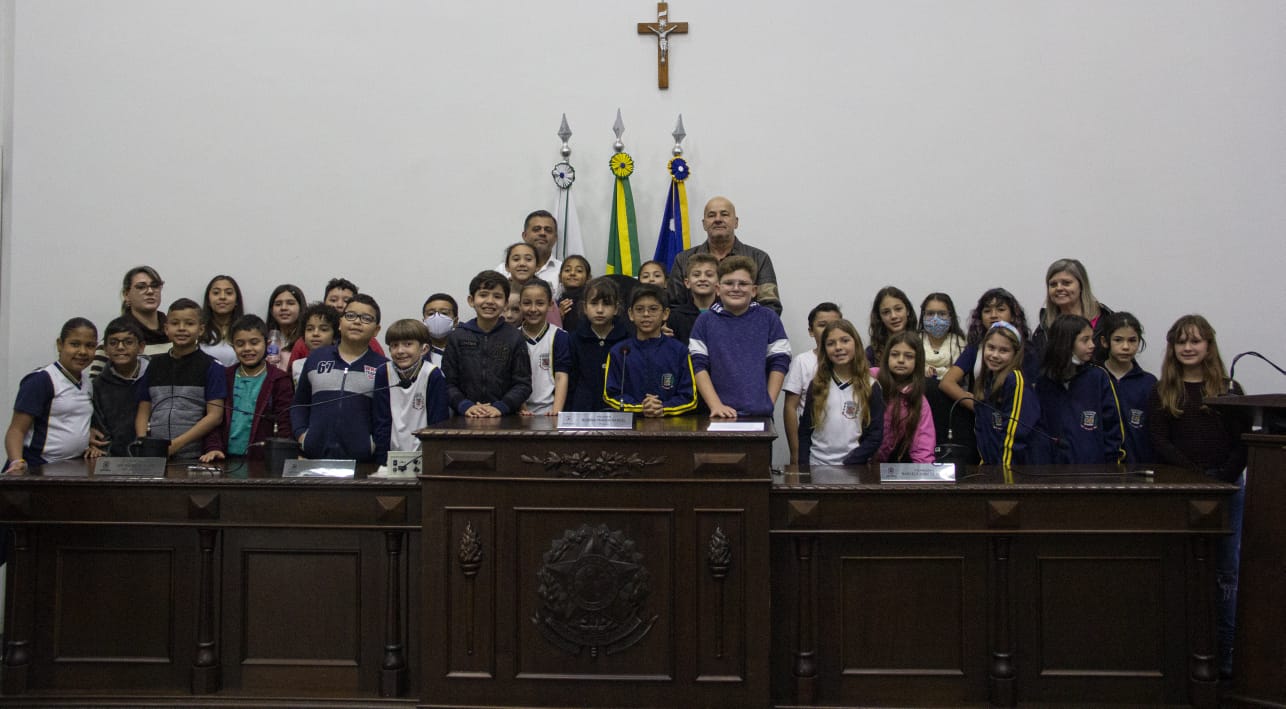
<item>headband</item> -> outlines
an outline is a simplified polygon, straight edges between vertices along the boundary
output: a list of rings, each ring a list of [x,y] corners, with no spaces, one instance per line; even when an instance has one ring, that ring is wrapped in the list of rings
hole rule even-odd
[[[992,324],[989,330],[994,330],[998,328],[1003,328],[1009,330],[1021,346],[1023,340],[1022,336],[1017,328],[1010,323],[1002,320],[998,320]]]

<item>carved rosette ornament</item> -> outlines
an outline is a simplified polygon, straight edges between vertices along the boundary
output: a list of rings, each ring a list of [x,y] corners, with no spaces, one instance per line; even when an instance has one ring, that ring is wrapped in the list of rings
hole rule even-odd
[[[613,531],[605,525],[583,525],[575,530],[565,530],[561,538],[553,540],[537,573],[540,605],[531,619],[543,636],[558,648],[576,656],[587,649],[591,657],[619,652],[635,645],[648,633],[658,617],[647,612],[645,605],[650,592],[650,574],[642,564],[643,555],[636,550],[635,542],[620,531]]]
[[[562,454],[551,451],[542,456],[523,454],[520,459],[525,463],[541,465],[547,473],[555,473],[565,477],[588,478],[609,478],[622,477],[642,472],[645,467],[665,463],[665,456],[644,458],[636,453],[630,454],[600,451],[596,456],[584,451]]]

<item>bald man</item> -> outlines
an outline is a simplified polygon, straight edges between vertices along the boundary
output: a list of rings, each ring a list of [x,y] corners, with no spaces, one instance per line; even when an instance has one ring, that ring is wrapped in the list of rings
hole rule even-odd
[[[709,253],[721,262],[729,256],[739,255],[751,258],[757,267],[756,283],[758,290],[756,301],[780,314],[782,310],[775,273],[771,258],[766,252],[738,241],[735,233],[738,223],[735,207],[726,197],[718,196],[711,199],[704,208],[702,225],[707,234],[707,242],[686,250],[676,256],[668,278],[668,288],[671,304],[688,303],[689,295],[684,282],[686,276],[688,259],[695,253]]]

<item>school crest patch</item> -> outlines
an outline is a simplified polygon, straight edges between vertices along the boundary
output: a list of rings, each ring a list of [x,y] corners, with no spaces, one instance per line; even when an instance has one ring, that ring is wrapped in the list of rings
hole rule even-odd
[[[857,418],[858,407],[856,402],[850,400],[844,402],[842,409],[842,415],[849,420]]]
[[[374,380],[376,375],[377,367],[366,365],[368,366],[364,366],[364,372],[368,380]]]
[[[1006,423],[1006,419],[1004,415],[998,411],[992,411],[992,417],[993,421],[992,426],[994,430],[1004,430]]]
[[[541,370],[549,371],[551,366],[551,358],[549,352],[542,352],[539,356],[538,361],[538,365]]]
[[[1144,411],[1137,409],[1129,409],[1128,424],[1133,428],[1143,428]]]
[[[412,407],[417,411],[425,409],[425,399],[423,393],[417,392],[412,399]]]
[[[1092,411],[1082,411],[1080,424],[1082,429],[1088,431],[1096,430],[1098,426],[1098,418],[1099,412],[1090,410]]]
[[[671,373],[664,373],[661,377],[660,386],[665,390],[673,389],[675,381],[675,376]]]

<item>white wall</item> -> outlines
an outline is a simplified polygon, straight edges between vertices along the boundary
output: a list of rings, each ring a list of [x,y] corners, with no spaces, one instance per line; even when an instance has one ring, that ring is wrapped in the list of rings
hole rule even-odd
[[[0,335],[5,335],[0,400],[11,401],[20,374],[50,360],[59,323],[76,314],[104,323],[117,312],[120,276],[131,265],[150,262],[166,277],[165,299],[195,297],[213,273],[234,273],[257,313],[277,282],[297,282],[312,299],[331,275],[345,274],[379,299],[388,319],[417,314],[424,295],[442,288],[463,297],[470,275],[497,262],[529,209],[550,206],[560,113],[571,121],[580,213],[596,270],[602,267],[611,181],[607,168],[615,109],[623,110],[644,253],[655,245],[675,116],[685,115],[693,208],[720,192],[737,202],[743,239],[773,253],[794,345],[806,348],[804,315],[819,300],[837,300],[860,323],[877,288],[896,283],[917,300],[930,289],[949,290],[966,309],[984,288],[1004,284],[1036,313],[1045,265],[1072,255],[1087,263],[1102,302],[1140,315],[1154,344],[1143,363],[1155,370],[1167,324],[1186,311],[1204,311],[1216,325],[1225,354],[1253,348],[1286,361],[1280,317],[1286,212],[1286,4],[1276,0],[900,0],[797,3],[675,0],[671,18],[691,22],[691,33],[672,40],[671,90],[655,89],[655,42],[636,35],[634,25],[653,14],[654,3],[580,0],[454,2],[329,0],[180,2],[168,0],[4,0],[13,7],[10,122],[0,289]],[[1286,389],[1268,367],[1243,361],[1237,373],[1251,391]]]

